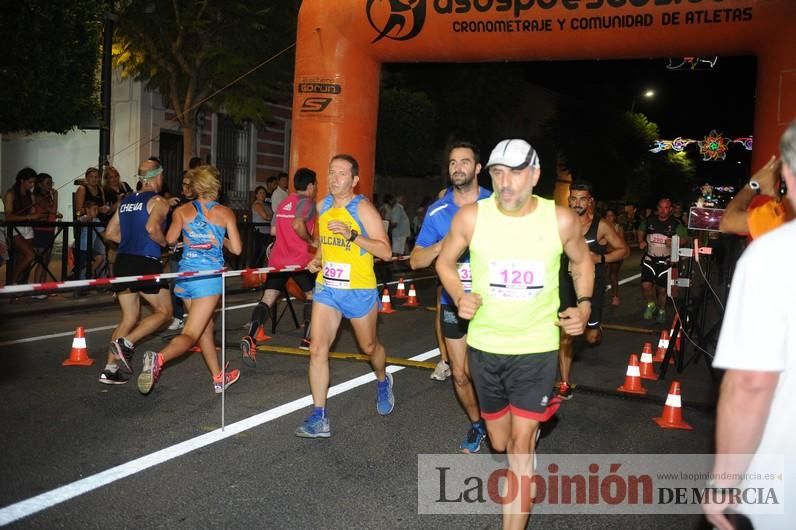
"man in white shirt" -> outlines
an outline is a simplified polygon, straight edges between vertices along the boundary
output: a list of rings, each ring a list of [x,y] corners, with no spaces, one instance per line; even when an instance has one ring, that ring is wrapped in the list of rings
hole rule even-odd
[[[750,517],[755,529],[796,529],[796,445],[792,439],[796,416],[792,390],[796,385],[796,311],[792,308],[796,295],[796,283],[790,281],[796,257],[796,221],[791,221],[752,242],[737,264],[713,366],[726,369],[717,408],[716,455],[712,478],[706,487],[718,490],[716,497],[722,498],[723,490],[750,491],[754,488],[762,488],[763,494],[754,496],[760,503],[734,505],[705,503],[703,507],[708,519],[716,528],[729,530],[733,527],[727,515],[736,510]],[[796,208],[796,120],[787,129],[780,142],[782,176],[787,188],[784,199]],[[776,491],[778,505],[763,504],[771,487]],[[725,478],[746,472],[748,479]],[[766,480],[765,473],[777,474],[780,479]]]
[[[280,173],[278,176],[278,184],[277,188],[273,192],[271,198],[271,206],[273,211],[276,212],[280,203],[288,196],[288,177],[287,173]]]
[[[406,252],[406,243],[407,239],[411,233],[409,218],[405,210],[404,201],[404,196],[400,195],[396,198],[396,201],[392,208],[390,220],[391,222],[391,231],[392,251],[395,256],[404,256]]]

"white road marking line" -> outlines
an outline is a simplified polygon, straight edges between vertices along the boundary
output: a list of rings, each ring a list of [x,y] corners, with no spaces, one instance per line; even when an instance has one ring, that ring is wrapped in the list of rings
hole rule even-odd
[[[226,426],[223,430],[218,429],[141,457],[126,463],[0,509],[0,526],[6,525],[127,477],[222,440],[272,421],[312,405],[312,396],[308,395],[303,397]],[[329,398],[336,396],[375,380],[375,375],[371,372],[331,387],[328,393]],[[423,361],[439,355],[439,350],[435,349],[410,358],[410,360]],[[391,374],[405,369],[405,367],[391,365],[386,368]]]

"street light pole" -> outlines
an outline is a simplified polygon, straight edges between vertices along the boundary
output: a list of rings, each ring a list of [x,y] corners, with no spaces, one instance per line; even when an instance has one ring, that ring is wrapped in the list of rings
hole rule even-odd
[[[642,96],[646,99],[652,99],[655,95],[655,91],[651,89],[648,89],[642,93],[641,96]],[[632,101],[631,106],[630,112],[634,114],[637,97],[638,96],[634,96]]]

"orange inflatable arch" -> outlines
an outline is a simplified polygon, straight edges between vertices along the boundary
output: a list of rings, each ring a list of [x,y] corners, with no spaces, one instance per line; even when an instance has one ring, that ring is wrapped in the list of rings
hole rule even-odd
[[[381,64],[387,62],[463,62],[604,59],[726,55],[757,56],[757,82],[754,133],[753,167],[758,167],[777,150],[778,139],[796,111],[796,0],[303,0],[298,21],[290,164],[291,173],[301,166],[312,167],[323,176],[333,153],[345,152],[354,155],[360,163],[359,193],[372,196]],[[320,178],[320,192],[327,193],[326,178]]]

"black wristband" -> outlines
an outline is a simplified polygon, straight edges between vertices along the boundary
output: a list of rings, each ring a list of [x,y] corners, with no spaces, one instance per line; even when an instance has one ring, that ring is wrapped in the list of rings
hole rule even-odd
[[[582,296],[584,297],[579,297],[576,302],[576,304],[580,304],[580,303],[588,301],[590,304],[592,300],[592,297],[590,296]]]
[[[346,240],[349,242],[354,242],[358,236],[359,234],[357,230],[353,229],[351,229],[351,234],[349,238]]]

